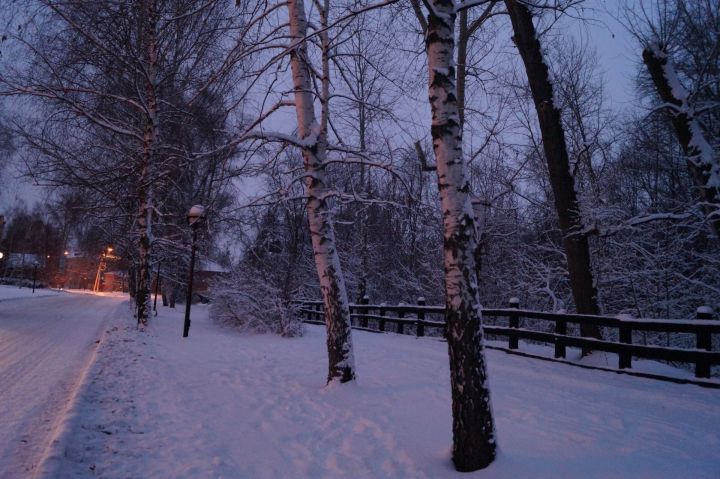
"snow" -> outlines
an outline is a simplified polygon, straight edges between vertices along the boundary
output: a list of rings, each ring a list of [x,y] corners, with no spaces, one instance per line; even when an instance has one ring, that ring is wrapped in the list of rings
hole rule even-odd
[[[162,307],[146,333],[138,333],[126,312],[113,320],[87,377],[88,381],[72,410],[60,441],[52,448],[42,468],[46,477],[79,478],[87,477],[260,478],[292,477],[419,478],[469,477],[474,478],[716,478],[720,467],[720,413],[717,390],[613,374],[487,351],[500,456],[488,469],[469,474],[455,473],[450,463],[451,421],[447,344],[434,339],[353,331],[360,378],[357,383],[325,385],[327,363],[324,327],[308,325],[305,337],[290,339],[271,336],[244,336],[210,323],[205,305],[192,308],[193,327],[189,338],[182,339],[182,312]]]
[[[697,308],[697,313],[700,314],[706,314],[711,315],[713,314],[713,310],[711,307],[707,306],[701,306]]]
[[[633,357],[631,370],[618,370],[618,355],[614,353],[596,351],[587,356],[583,356],[581,348],[567,347],[565,359],[557,359],[553,356],[555,352],[553,347],[520,340],[518,351],[522,354],[530,354],[534,356],[549,358],[559,362],[577,363],[581,365],[603,368],[607,370],[617,371],[645,373],[659,375],[684,380],[695,380],[693,372],[655,361]],[[499,348],[507,348],[507,341],[489,340],[487,345]],[[706,382],[717,383],[716,379],[706,380]],[[679,350],[686,350],[688,349],[675,348]]]
[[[90,296],[53,293],[53,297],[37,295],[48,290],[39,290],[33,298],[16,296],[12,288],[1,287],[0,291],[3,301],[0,308],[0,420],[0,478],[30,478],[52,438],[60,430],[65,412],[82,381],[82,375],[89,367],[96,345],[96,341],[105,329],[108,317],[118,315],[114,310],[122,304],[120,300]]]
[[[658,55],[659,48],[655,45],[650,47],[658,58],[665,58],[663,70],[664,75],[670,87],[671,91],[673,97],[682,103],[682,108],[686,110],[689,97],[689,93],[686,88],[682,85],[670,60],[666,55],[662,56]]]
[[[12,286],[0,285],[0,302],[4,301],[30,298],[34,297],[37,298],[51,296],[55,296],[62,293],[56,290],[40,288],[36,288],[35,293],[32,292],[32,288]]]

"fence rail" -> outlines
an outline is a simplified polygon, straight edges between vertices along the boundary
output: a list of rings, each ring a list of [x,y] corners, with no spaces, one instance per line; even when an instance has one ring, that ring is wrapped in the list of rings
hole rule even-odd
[[[698,308],[695,320],[656,319],[641,319],[607,316],[542,312],[520,309],[516,298],[511,298],[510,307],[501,309],[482,309],[483,317],[506,318],[508,326],[483,325],[484,334],[508,338],[508,350],[518,350],[520,338],[554,344],[554,358],[566,358],[566,347],[572,347],[618,354],[618,368],[623,369],[631,368],[633,357],[695,364],[696,378],[710,378],[711,366],[720,364],[720,351],[712,351],[712,334],[720,334],[720,321],[714,320],[712,311],[706,307]],[[362,303],[350,305],[351,320],[355,328],[371,331],[386,332],[389,325],[394,325],[394,332],[401,334],[414,334],[419,337],[426,336],[429,328],[445,336],[445,320],[429,320],[429,316],[444,316],[445,306],[428,306],[421,297],[416,305],[368,304],[367,298]],[[633,332],[649,332],[686,333],[695,335],[695,348],[683,348],[653,345],[633,344]],[[617,330],[618,341],[581,337],[568,334],[568,324],[589,324]],[[324,324],[322,301],[303,301],[299,309],[306,323]],[[522,327],[525,319],[545,320],[555,324],[552,332]]]

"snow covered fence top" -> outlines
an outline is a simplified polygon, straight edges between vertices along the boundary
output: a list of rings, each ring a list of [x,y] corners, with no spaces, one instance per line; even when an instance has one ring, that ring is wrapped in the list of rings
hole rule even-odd
[[[630,369],[633,357],[695,364],[695,375],[699,378],[710,378],[712,365],[720,364],[720,351],[712,351],[712,334],[720,334],[720,321],[713,320],[712,310],[706,307],[698,308],[696,320],[630,318],[626,316],[607,316],[543,312],[519,309],[519,302],[510,302],[510,308],[494,309],[482,309],[484,317],[507,318],[507,325],[483,325],[483,331],[487,334],[508,338],[508,350],[517,350],[519,346],[518,339],[526,339],[554,344],[556,358],[565,358],[567,346],[596,351],[604,351],[618,354],[619,369]],[[423,301],[416,305],[366,304],[365,300],[359,304],[349,304],[354,328],[379,332],[388,332],[388,324],[394,325],[391,331],[401,334],[414,334],[419,337],[426,335],[426,327],[439,334],[445,334],[444,306],[425,305]],[[633,344],[633,332],[648,332],[687,333],[695,335],[695,348],[685,348],[653,345]],[[616,330],[618,341],[575,336],[568,333],[568,323],[580,325],[591,324]],[[305,322],[323,324],[322,301],[304,301],[299,310]],[[536,325],[522,324],[522,319],[535,319],[554,322],[554,332],[538,330]],[[433,316],[440,318],[433,320],[428,318]]]

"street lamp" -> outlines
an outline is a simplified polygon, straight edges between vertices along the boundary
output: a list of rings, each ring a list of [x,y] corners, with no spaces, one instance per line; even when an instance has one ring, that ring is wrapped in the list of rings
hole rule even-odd
[[[193,205],[187,215],[188,224],[193,230],[191,253],[191,257],[188,280],[184,326],[183,333],[183,337],[188,337],[190,325],[190,312],[192,296],[194,269],[196,250],[197,230],[205,218],[205,208],[201,205]]]

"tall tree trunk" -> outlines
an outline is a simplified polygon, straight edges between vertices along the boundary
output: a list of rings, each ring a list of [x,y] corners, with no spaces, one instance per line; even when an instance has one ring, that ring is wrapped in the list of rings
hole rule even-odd
[[[592,314],[599,314],[596,288],[592,272],[587,235],[582,232],[582,221],[573,177],[570,172],[569,161],[560,111],[553,101],[553,87],[533,22],[532,14],[525,4],[516,0],[504,0],[511,20],[514,33],[514,41],[523,60],[538,117],[554,201],[563,238],[563,244],[567,259],[570,284],[577,313]],[[601,338],[599,327],[592,325],[581,325],[581,335],[588,337]]]
[[[134,265],[131,265],[128,272],[128,290],[130,298],[136,299],[137,292],[136,269]]]
[[[666,50],[659,44],[650,44],[643,52],[643,59],[662,102],[666,104],[677,138],[687,158],[688,167],[697,187],[700,200],[704,203],[703,208],[716,235],[720,238],[720,161],[713,149],[703,134],[703,130],[693,108],[689,103],[689,94],[680,82]]]
[[[157,54],[157,42],[156,27],[158,19],[156,0],[145,0],[142,5],[144,17],[143,41],[146,68],[145,75],[145,106],[146,112],[141,173],[138,182],[138,200],[139,206],[136,220],[139,239],[138,256],[138,284],[136,301],[138,306],[138,325],[141,329],[147,326],[151,304],[151,276],[150,264],[152,244],[153,198],[153,165],[158,134],[158,102],[156,88]]]
[[[299,136],[303,143],[302,152],[306,174],[305,189],[307,197],[307,212],[315,262],[320,284],[324,307],[329,365],[328,382],[334,381],[347,382],[355,379],[355,371],[348,297],[339,261],[330,209],[327,203],[326,174],[327,128],[328,70],[327,59],[323,60],[323,116],[320,123],[316,122],[310,69],[306,42],[307,23],[303,0],[289,0],[288,7],[290,24],[291,42],[297,45],[291,53],[291,63]],[[321,37],[325,57],[327,57],[328,40],[326,31]],[[325,14],[322,21],[328,21]]]
[[[475,220],[469,194],[470,185],[462,154],[462,136],[458,109],[454,60],[454,33],[456,16],[453,2],[448,0],[433,0],[427,23],[426,45],[429,74],[429,98],[432,114],[431,130],[437,167],[438,185],[443,215],[447,337],[450,363],[453,421],[453,461],[458,471],[471,471],[483,468],[492,462],[496,453],[495,433],[486,371],[474,254],[477,241]]]

